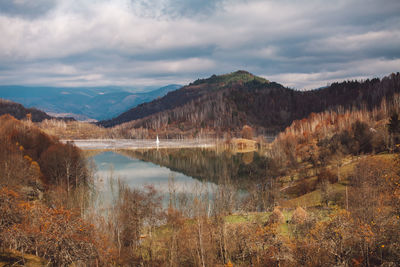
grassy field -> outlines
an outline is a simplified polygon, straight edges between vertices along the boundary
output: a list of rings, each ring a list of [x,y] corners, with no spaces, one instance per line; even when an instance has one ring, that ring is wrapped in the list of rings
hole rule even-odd
[[[303,195],[299,197],[288,200],[282,202],[281,205],[284,208],[291,208],[293,209],[299,206],[308,208],[313,207],[321,206],[323,205],[322,200],[322,193],[320,189],[318,189]],[[344,195],[345,193],[346,186],[342,184],[338,183],[327,186],[330,193],[331,194],[339,194]]]
[[[312,175],[299,180],[298,174],[292,175],[293,175],[291,179],[289,175],[281,178],[281,182],[283,186],[281,190],[282,195],[289,199],[284,200],[279,203],[282,208],[290,209],[294,209],[298,206],[308,208],[322,206],[327,203],[322,203],[323,199],[322,198],[323,193],[321,191],[318,187],[314,191],[301,195],[299,191],[302,183],[312,184],[316,182],[318,176]],[[373,159],[377,159],[394,160],[397,155],[388,153],[375,155],[347,157],[343,159],[339,167],[334,163],[328,166],[331,171],[339,175],[339,182],[334,184],[330,184],[327,189],[329,193],[335,195],[335,194],[344,196],[349,179],[358,163],[366,157]],[[316,173],[311,166],[304,166],[308,168],[306,172],[309,173]]]

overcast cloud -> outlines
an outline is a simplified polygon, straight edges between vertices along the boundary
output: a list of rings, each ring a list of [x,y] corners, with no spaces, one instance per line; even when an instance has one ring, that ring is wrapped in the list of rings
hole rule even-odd
[[[334,81],[380,77],[400,70],[400,1],[396,0],[283,0],[269,1],[247,0],[37,0],[2,0],[0,4],[0,84],[14,84],[60,86],[86,86],[109,85],[138,86],[160,86],[172,83],[186,84],[196,79],[243,69],[285,85],[299,89],[309,89],[323,86]]]

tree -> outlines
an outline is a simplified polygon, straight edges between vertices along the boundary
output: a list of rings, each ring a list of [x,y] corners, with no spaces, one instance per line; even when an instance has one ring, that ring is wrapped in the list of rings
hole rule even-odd
[[[367,123],[357,120],[356,122],[352,124],[352,129],[354,137],[355,143],[354,150],[353,150],[355,154],[362,153],[368,153],[372,151],[372,145],[371,143],[372,139],[372,135],[369,127]]]
[[[389,120],[388,126],[388,129],[390,134],[395,134],[400,132],[400,122],[398,117],[398,113],[394,111]]]
[[[51,146],[44,152],[42,154],[40,158],[40,165],[46,182],[53,185],[63,185],[69,194],[70,188],[77,188],[78,186],[87,182],[88,176],[84,158],[80,153],[79,149],[71,144],[66,144],[56,143]]]
[[[50,265],[59,266],[66,266],[72,263],[83,263],[89,265],[93,264],[99,257],[99,252],[96,248],[100,247],[96,240],[97,235],[94,230],[94,226],[84,222],[78,213],[62,208],[50,208],[39,202],[35,202],[25,201],[22,194],[21,194],[3,187],[0,191],[0,244],[3,248],[8,247],[26,253],[35,254],[48,260]]]
[[[400,140],[399,136],[400,132],[400,125],[399,116],[397,112],[393,112],[389,120],[388,126],[388,130],[391,137],[392,146],[393,145],[399,144]]]

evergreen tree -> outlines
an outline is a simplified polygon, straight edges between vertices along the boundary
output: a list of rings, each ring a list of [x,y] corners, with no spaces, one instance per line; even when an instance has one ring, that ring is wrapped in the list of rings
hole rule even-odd
[[[389,132],[391,135],[395,135],[399,133],[400,129],[400,122],[398,117],[398,113],[396,112],[394,112],[391,116],[389,121],[388,128]]]

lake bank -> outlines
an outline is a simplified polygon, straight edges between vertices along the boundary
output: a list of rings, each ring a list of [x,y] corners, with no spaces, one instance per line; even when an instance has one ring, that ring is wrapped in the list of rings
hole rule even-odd
[[[142,139],[87,139],[81,140],[60,140],[64,143],[71,142],[80,148],[84,150],[97,149],[128,149],[132,150],[139,149],[169,148],[206,148],[215,147],[219,140],[211,139],[196,139],[190,140],[168,139],[161,139],[157,144],[156,140]]]

